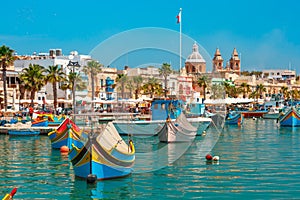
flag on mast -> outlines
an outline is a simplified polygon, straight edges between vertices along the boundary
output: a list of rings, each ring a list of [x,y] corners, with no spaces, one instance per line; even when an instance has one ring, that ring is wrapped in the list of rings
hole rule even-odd
[[[181,9],[176,17],[177,19],[177,23],[181,23]]]

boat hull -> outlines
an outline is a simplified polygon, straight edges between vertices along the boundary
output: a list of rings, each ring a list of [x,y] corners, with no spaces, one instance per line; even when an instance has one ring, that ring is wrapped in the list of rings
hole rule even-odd
[[[39,135],[40,133],[40,131],[36,130],[30,130],[26,129],[28,130],[8,130],[8,134],[10,135],[17,136],[26,136]]]
[[[298,109],[297,111],[297,109],[293,107],[294,108],[289,109],[282,117],[280,117],[279,123],[280,121],[280,126],[282,126],[295,127],[300,126],[300,113]]]
[[[84,137],[84,133],[75,125],[73,121],[68,118],[67,117],[57,129],[53,131],[48,134],[51,141],[52,148],[58,149],[62,147],[62,146],[66,146],[70,149],[72,149],[72,144],[76,146],[77,147],[82,147],[83,145],[82,141],[81,141]]]
[[[113,123],[115,126],[120,135],[127,135],[129,134],[137,136],[152,136],[157,134],[161,129],[164,126],[165,120],[161,120],[145,121],[123,121],[119,120],[121,121],[113,121]]]
[[[240,113],[239,113],[235,115],[230,117],[227,117],[225,121],[225,124],[230,125],[241,125],[243,122],[243,115]]]
[[[119,135],[114,127],[110,121],[108,129],[107,127],[101,134],[95,135],[91,132],[83,148],[73,148],[69,154],[69,157],[73,166],[74,172],[76,176],[85,179],[87,179],[89,175],[95,175],[97,180],[100,180],[116,178],[127,176],[131,174],[133,170],[132,168],[134,164],[135,158],[135,151],[132,143],[128,146],[122,139]]]
[[[197,132],[197,130],[188,130],[184,128],[179,124],[176,123],[172,121],[169,121],[167,120],[163,128],[162,128],[158,134],[159,140],[161,142],[169,143],[174,142],[189,142],[195,139]]]
[[[262,118],[265,113],[266,115],[268,111],[242,111],[244,112],[240,112],[243,114],[244,118],[254,118],[252,117],[258,118]]]
[[[280,117],[280,113],[271,113],[273,114],[268,113],[266,114],[264,114],[263,117],[265,119],[278,119]]]
[[[48,120],[44,119],[46,120],[41,120],[32,122],[32,125],[30,126],[35,127],[48,127]]]

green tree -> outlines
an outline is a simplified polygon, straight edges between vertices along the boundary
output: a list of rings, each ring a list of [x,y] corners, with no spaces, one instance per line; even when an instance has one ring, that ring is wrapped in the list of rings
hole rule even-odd
[[[197,82],[198,86],[202,88],[203,94],[204,99],[206,99],[206,89],[208,86],[208,77],[205,75],[201,75],[203,76],[199,77]]]
[[[143,83],[143,78],[140,76],[134,76],[133,79],[132,78],[135,88],[135,99],[138,99],[138,96],[140,92],[142,81]]]
[[[46,85],[46,77],[45,73],[46,71],[44,67],[36,64],[30,64],[28,68],[24,68],[19,76],[20,80],[23,82],[25,90],[30,91],[31,106],[35,105],[34,104],[33,100],[35,99],[35,94],[36,92],[42,90],[40,89]]]
[[[74,72],[70,72],[65,78],[65,82],[62,84],[61,89],[64,90],[71,90],[73,93],[73,83],[77,82],[76,83],[76,88],[74,89],[81,91],[79,90],[83,90],[87,88],[87,86],[85,82],[83,82],[81,77],[79,73]],[[70,96],[69,98],[71,98]]]
[[[132,78],[129,79],[125,82],[127,83],[125,87],[127,88],[125,89],[128,89],[130,94],[130,98],[132,98],[132,94],[135,87],[133,82]]]
[[[289,95],[288,94],[288,87],[284,86],[282,86],[280,90],[281,94],[282,93],[285,100],[287,99]]]
[[[168,77],[172,72],[171,65],[167,63],[163,63],[161,68],[159,70],[159,75],[164,77],[164,89],[165,95],[163,96],[167,97],[168,88],[167,90],[168,82]]]
[[[97,61],[93,60],[92,60],[87,63],[87,66],[84,66],[83,71],[86,75],[90,75],[91,82],[92,94],[92,108],[94,108],[94,104],[95,90],[95,78],[98,76],[96,75],[102,71],[102,69],[103,65]]]
[[[257,97],[256,95],[257,99],[259,98],[262,98],[263,96],[263,92],[266,92],[266,89],[263,84],[260,84],[256,86],[256,93]]]
[[[251,91],[250,88],[249,84],[248,84],[244,82],[240,85],[240,88],[243,94],[243,98],[246,98],[249,92]]]
[[[60,81],[61,82],[65,81],[65,74],[62,69],[62,68],[57,65],[55,66],[49,66],[48,70],[47,68],[46,70],[46,74],[47,74],[45,78],[46,78],[46,81],[52,84],[53,93],[54,99],[54,110],[56,110],[57,106],[57,85]]]
[[[142,87],[145,95],[146,94],[150,94],[150,98],[153,98],[153,96],[158,95],[160,95],[161,94],[163,89],[162,88],[162,87],[157,78],[153,77],[152,77],[150,78],[149,78],[147,83],[145,83]]]
[[[6,79],[6,75],[7,67],[11,64],[13,63],[14,59],[14,54],[13,56],[14,51],[8,47],[4,45],[0,47],[0,66],[2,69],[2,78],[3,82],[4,98],[4,108],[6,112],[7,110],[7,94]]]
[[[127,75],[125,74],[118,74],[118,76],[116,80],[117,83],[119,88],[121,89],[121,95],[122,99],[124,99],[125,87],[126,83],[128,79]]]

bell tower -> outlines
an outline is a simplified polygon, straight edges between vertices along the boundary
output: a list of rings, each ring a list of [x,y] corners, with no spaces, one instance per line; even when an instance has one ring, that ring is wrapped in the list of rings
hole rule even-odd
[[[229,61],[230,69],[230,71],[235,73],[240,74],[240,59],[237,52],[236,48],[234,48],[232,55]]]
[[[219,48],[217,48],[213,59],[212,61],[213,63],[213,72],[215,72],[223,70],[223,59],[220,52]]]

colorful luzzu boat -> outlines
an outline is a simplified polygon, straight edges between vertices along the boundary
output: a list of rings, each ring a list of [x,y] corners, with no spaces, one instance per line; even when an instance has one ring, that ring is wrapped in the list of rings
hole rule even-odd
[[[48,126],[58,126],[63,122],[66,117],[65,115],[61,115],[57,116],[52,114],[40,114],[39,117],[46,119],[48,119]]]
[[[241,113],[233,112],[234,113],[229,113],[226,118],[225,120],[225,124],[232,125],[241,125],[243,122],[243,115]]]
[[[70,118],[66,118],[60,125],[57,129],[49,133],[48,134],[49,137],[51,141],[52,147],[58,149],[62,147],[62,146],[66,146],[70,149],[72,148],[72,144],[78,147],[82,147],[83,146],[81,140],[85,138],[86,138],[86,134],[81,130],[80,129]]]
[[[292,107],[286,112],[285,113],[285,114],[280,117],[279,120],[280,126],[284,126],[293,127],[300,126],[300,112],[299,108],[297,109],[296,107]]]
[[[35,127],[48,127],[48,119],[35,119],[32,123],[32,125],[30,126]]]
[[[123,177],[131,174],[133,170],[133,166],[135,161],[135,151],[134,146],[131,140],[130,140],[128,145],[120,136],[117,131],[112,122],[108,122],[108,123],[104,129],[101,133],[94,133],[93,130],[89,133],[89,136],[87,141],[82,148],[78,148],[74,145],[72,149],[69,154],[69,157],[73,166],[74,172],[76,176],[85,179],[89,182],[93,182],[97,180],[101,180],[115,178]]]

